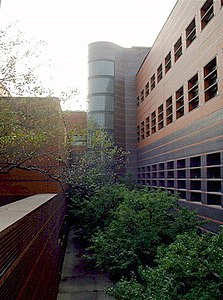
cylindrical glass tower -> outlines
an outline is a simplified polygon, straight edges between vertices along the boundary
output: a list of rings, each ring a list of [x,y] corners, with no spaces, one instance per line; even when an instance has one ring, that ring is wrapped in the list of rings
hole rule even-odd
[[[106,59],[94,57],[94,60],[89,60],[88,67],[89,65],[88,80],[88,100],[89,104],[88,107],[88,114],[89,118],[93,119],[97,124],[103,128],[114,137],[114,98],[115,90],[114,86],[115,70],[115,62],[111,59]]]

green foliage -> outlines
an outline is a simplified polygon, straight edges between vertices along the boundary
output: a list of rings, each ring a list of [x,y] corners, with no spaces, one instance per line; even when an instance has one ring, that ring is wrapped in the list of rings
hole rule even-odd
[[[84,187],[85,185],[85,191],[89,190],[90,195],[96,190],[106,184],[112,184],[118,180],[119,174],[119,170],[125,165],[125,161],[127,153],[120,148],[115,145],[112,139],[105,130],[98,126],[93,122],[89,122],[87,127],[84,131],[83,128],[80,133],[85,136],[88,141],[85,150],[75,154],[76,156],[68,174],[67,181],[71,189],[76,189],[77,186]]]
[[[65,161],[66,159],[66,151],[64,125],[62,118],[58,99],[54,98],[8,98],[2,97],[0,100],[0,116],[1,120],[0,129],[0,172],[6,172],[15,167],[30,169],[33,169],[46,172],[50,175],[54,175],[57,179],[61,170],[55,168],[58,164],[57,159]],[[55,144],[55,137],[57,137],[57,141]]]
[[[89,239],[97,230],[101,230],[110,223],[113,217],[114,213],[118,206],[124,199],[124,195],[127,191],[127,189],[124,185],[115,184],[111,185],[106,185],[97,190],[91,197],[88,196],[85,190],[78,189],[78,193],[71,197],[69,205],[69,213],[70,219],[74,222],[77,227],[81,228],[82,238]]]
[[[125,300],[129,299],[136,300],[143,300],[147,299],[156,300],[160,300],[164,299],[171,300],[214,300],[221,299],[223,290],[223,229],[219,235],[214,236],[205,234],[199,235],[194,232],[187,233],[177,236],[176,241],[167,247],[160,247],[156,259],[157,266],[153,268],[149,267],[139,269],[140,281],[133,277],[130,281],[124,279],[117,284],[115,289],[110,289],[109,293],[119,300]]]
[[[93,250],[92,258],[96,261],[97,266],[107,271],[113,276],[118,277],[121,275],[128,276],[131,271],[136,271],[140,265],[152,265],[157,249],[160,244],[169,244],[179,232],[183,232],[186,230],[194,230],[197,225],[196,217],[193,213],[183,210],[178,211],[174,210],[177,206],[175,197],[165,192],[153,192],[145,190],[138,191],[135,190],[124,193],[124,199],[117,208],[114,214],[113,219],[104,230],[99,231],[93,236],[91,250]]]

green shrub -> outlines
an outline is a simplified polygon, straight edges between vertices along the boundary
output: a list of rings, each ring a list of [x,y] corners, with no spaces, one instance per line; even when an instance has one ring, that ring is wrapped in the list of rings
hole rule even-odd
[[[176,241],[167,247],[160,247],[156,260],[157,266],[153,268],[149,267],[144,268],[140,267],[139,273],[140,279],[133,278],[130,280],[122,280],[116,285],[115,289],[110,289],[109,293],[119,300],[125,300],[129,299],[134,300],[210,300],[217,300],[222,299],[223,293],[223,229],[220,234],[216,236],[204,234],[200,236],[194,232],[190,233],[185,233],[177,237]]]
[[[114,212],[117,208],[119,204],[123,201],[125,193],[128,193],[128,189],[124,185],[116,184],[112,184],[110,185],[106,185],[102,187],[98,190],[90,197],[80,197],[79,195],[75,195],[71,198],[69,208],[69,213],[76,225],[76,227],[81,228],[82,234],[83,239],[89,239],[96,231],[101,230],[110,223],[113,217]]]
[[[195,230],[197,223],[195,215],[191,212],[183,210],[176,211],[177,203],[176,197],[165,192],[152,192],[145,190],[140,191],[129,191],[124,193],[124,199],[113,214],[113,219],[104,229],[95,233],[91,241],[92,243],[91,250],[93,250],[93,254],[91,257],[101,269],[108,271],[113,277],[118,278],[122,275],[129,276],[131,271],[136,271],[139,265],[153,265],[153,263],[157,248],[161,244],[168,244],[172,242],[177,234],[191,229]]]

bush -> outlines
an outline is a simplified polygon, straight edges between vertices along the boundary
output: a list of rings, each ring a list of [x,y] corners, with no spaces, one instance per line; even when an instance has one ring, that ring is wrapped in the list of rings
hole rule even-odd
[[[106,223],[107,227],[95,233],[91,241],[92,243],[91,249],[93,252],[92,258],[100,268],[109,272],[113,278],[120,278],[120,276],[129,276],[131,271],[137,271],[139,265],[153,265],[154,259],[157,249],[160,244],[167,244],[171,243],[179,232],[183,232],[187,230],[195,230],[198,224],[195,215],[191,212],[183,210],[176,211],[177,203],[176,197],[165,192],[154,192],[143,190],[141,191],[125,191],[124,196],[124,200],[120,203],[115,212],[113,211],[113,218],[111,222]]]
[[[167,247],[162,247],[159,249],[156,261],[158,266],[151,268],[148,267],[144,268],[140,267],[139,272],[140,279],[137,281],[134,277],[130,280],[122,280],[116,285],[115,289],[110,289],[109,293],[119,300],[164,300],[213,300],[222,299],[223,293],[223,229],[220,234],[215,236],[205,234],[199,235],[195,233],[185,233],[177,237],[176,241]]]
[[[112,184],[110,185],[106,185],[102,187],[98,190],[91,196],[85,195],[75,195],[71,197],[69,208],[69,214],[76,226],[76,227],[81,228],[83,238],[87,239],[91,238],[96,231],[101,230],[110,223],[113,217],[114,212],[117,208],[119,204],[123,201],[125,193],[128,193],[128,189],[124,185],[116,184]]]

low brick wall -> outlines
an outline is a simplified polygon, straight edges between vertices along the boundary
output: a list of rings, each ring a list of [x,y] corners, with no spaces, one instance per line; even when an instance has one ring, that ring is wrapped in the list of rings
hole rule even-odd
[[[0,208],[0,299],[5,300],[22,299],[26,300],[33,299],[39,300],[56,299],[59,280],[59,271],[61,267],[64,240],[66,207],[65,197],[54,194],[38,194],[4,206]]]

